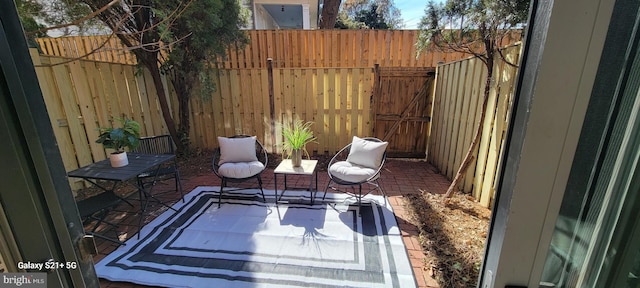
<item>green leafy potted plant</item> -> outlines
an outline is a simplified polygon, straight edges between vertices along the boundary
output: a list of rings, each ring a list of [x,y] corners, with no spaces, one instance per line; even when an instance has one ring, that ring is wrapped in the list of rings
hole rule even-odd
[[[110,127],[104,128],[99,128],[100,134],[96,142],[103,145],[107,149],[112,149],[114,150],[110,155],[110,159],[112,167],[122,167],[128,165],[128,159],[125,151],[124,150],[125,146],[130,151],[138,147],[140,135],[140,125],[136,121],[124,118],[125,119],[118,119],[122,126],[117,128]]]
[[[299,119],[297,119],[292,122],[283,125],[282,133],[284,137],[284,142],[283,147],[286,154],[290,155],[294,167],[301,167],[302,155],[304,152],[307,156],[309,155],[306,149],[306,144],[313,142],[316,140],[311,129],[312,122],[305,122]]]

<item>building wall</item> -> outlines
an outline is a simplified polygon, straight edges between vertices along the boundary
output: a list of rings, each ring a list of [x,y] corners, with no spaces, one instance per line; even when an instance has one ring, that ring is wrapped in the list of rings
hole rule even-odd
[[[255,0],[253,2],[254,12],[259,7],[264,4],[271,4],[294,5],[308,5],[309,21],[309,29],[317,29],[318,27],[319,12],[317,0]],[[258,23],[257,14],[259,13],[255,13],[256,15],[255,22],[256,20],[256,29],[278,29],[275,27],[259,28]],[[264,11],[267,15],[266,11]]]
[[[258,30],[264,30],[279,29],[278,25],[268,12],[260,5],[254,5],[254,19],[255,29]]]

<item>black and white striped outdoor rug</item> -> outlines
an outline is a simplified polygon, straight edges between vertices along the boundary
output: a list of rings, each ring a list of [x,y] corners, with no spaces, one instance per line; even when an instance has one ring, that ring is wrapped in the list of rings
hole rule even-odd
[[[218,187],[199,187],[185,196],[186,203],[178,202],[174,207],[177,212],[169,210],[141,229],[140,241],[135,236],[95,265],[98,276],[113,281],[122,281],[154,286],[171,287],[415,287],[416,283],[392,208],[381,196],[368,195],[363,202],[359,218],[354,199],[345,194],[328,193],[325,201],[316,201],[314,205],[307,205],[309,192],[287,191],[283,199],[286,203],[275,204],[273,191],[265,190],[268,203],[263,203],[258,190],[247,190],[224,194],[222,207],[218,208]]]

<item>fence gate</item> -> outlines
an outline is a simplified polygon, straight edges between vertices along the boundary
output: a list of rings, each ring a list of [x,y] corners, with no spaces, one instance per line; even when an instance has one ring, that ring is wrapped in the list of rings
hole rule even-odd
[[[389,142],[387,153],[389,157],[422,158],[426,157],[426,153],[433,95],[432,91],[435,75],[435,68],[429,67],[382,67],[376,66],[373,99],[373,133],[375,137]]]

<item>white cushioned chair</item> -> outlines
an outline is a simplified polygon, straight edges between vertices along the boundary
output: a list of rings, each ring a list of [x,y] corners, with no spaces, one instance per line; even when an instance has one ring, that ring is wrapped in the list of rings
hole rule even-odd
[[[375,190],[379,190],[382,195],[386,196],[378,180],[386,158],[386,149],[388,143],[376,138],[371,137],[361,138],[354,136],[351,143],[344,147],[333,157],[328,165],[329,182],[325,189],[323,199],[326,197],[327,190],[331,188],[336,191],[348,193],[348,192],[338,189],[338,186],[349,186],[353,187],[358,186],[358,194],[353,193],[358,202],[358,210],[359,212],[363,197]],[[372,188],[363,193],[362,189],[363,184],[367,184]]]
[[[267,153],[261,143],[257,140],[255,136],[241,135],[236,135],[231,137],[218,137],[219,147],[215,149],[212,162],[213,171],[222,181],[219,196],[218,207],[220,207],[223,192],[229,182],[243,182],[254,178],[257,180],[262,196],[263,201],[266,201],[262,185],[261,173],[266,169],[268,160]],[[237,188],[232,191],[238,190],[247,188]]]

